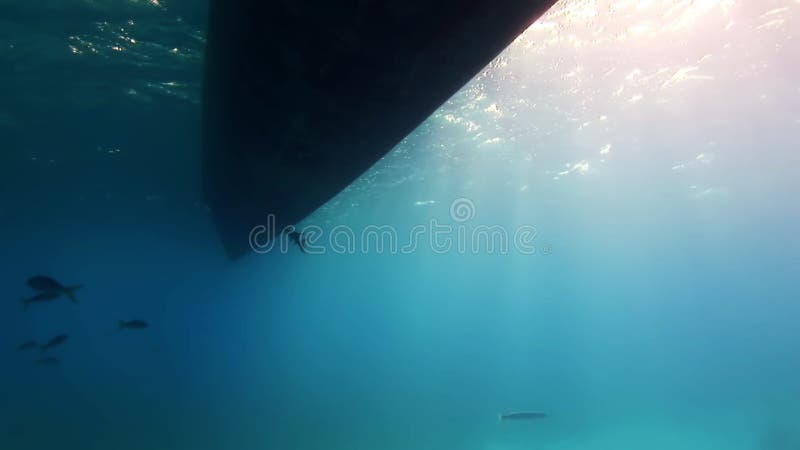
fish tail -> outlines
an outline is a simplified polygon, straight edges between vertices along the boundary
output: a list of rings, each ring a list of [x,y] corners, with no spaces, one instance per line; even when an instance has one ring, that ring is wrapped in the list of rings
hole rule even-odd
[[[71,301],[76,304],[78,303],[77,299],[75,296],[75,291],[76,291],[84,286],[82,285],[76,285],[72,286],[69,286],[64,288],[64,293],[70,300]]]
[[[118,330],[123,330],[125,327],[125,321],[122,320],[118,320]]]

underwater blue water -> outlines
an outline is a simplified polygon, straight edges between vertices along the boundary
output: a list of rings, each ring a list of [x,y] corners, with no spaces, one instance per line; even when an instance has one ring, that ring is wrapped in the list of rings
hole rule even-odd
[[[306,221],[329,232],[338,224],[360,233],[369,225],[393,227],[402,246],[415,226],[448,225],[471,236],[476,227],[494,225],[510,234],[524,226],[535,230],[533,255],[511,247],[505,255],[482,246],[438,251],[425,236],[414,251],[304,254],[295,248],[228,262],[217,240],[199,189],[199,129],[204,12],[198,5],[161,2],[92,2],[40,7],[0,1],[0,72],[0,243],[0,283],[6,298],[0,306],[0,449],[215,449],[382,449],[569,450],[575,449],[800,450],[800,253],[797,167],[800,132],[800,67],[795,59],[800,3],[778,0],[765,2],[562,2],[358,182]],[[30,295],[25,279],[47,273],[67,284],[83,284],[76,306],[62,299],[22,311],[19,299]],[[62,332],[71,338],[51,353],[63,361],[60,366],[37,366],[38,351],[16,351],[28,339],[44,341]],[[536,422],[498,422],[500,412],[543,410],[550,417]],[[148,320],[147,330],[117,330],[117,320]],[[467,221],[450,210],[455,201],[469,209]]]

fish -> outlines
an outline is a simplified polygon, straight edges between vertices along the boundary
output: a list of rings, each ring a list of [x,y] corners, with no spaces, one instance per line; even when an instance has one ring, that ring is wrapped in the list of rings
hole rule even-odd
[[[48,292],[41,292],[30,298],[25,298],[21,299],[22,309],[25,310],[33,303],[42,303],[51,301],[56,299],[61,296],[61,293],[56,291],[52,291]]]
[[[46,352],[48,350],[52,348],[60,345],[64,343],[68,338],[68,334],[61,334],[56,336],[49,341],[45,344],[40,347],[42,352]]]
[[[45,293],[60,293],[65,295],[74,303],[78,303],[74,293],[84,285],[65,286],[50,277],[41,275],[32,277],[27,280],[27,285],[33,289]]]
[[[43,365],[59,365],[60,363],[60,359],[56,357],[47,357],[36,360],[36,364]]]
[[[149,326],[147,322],[140,320],[134,320],[128,321],[118,320],[118,330],[129,329],[144,329]]]
[[[23,351],[32,349],[36,348],[40,348],[40,345],[35,341],[31,340],[24,343],[19,346],[18,346],[17,350],[19,351]]]
[[[306,247],[307,239],[301,233],[296,231],[291,232],[287,233],[288,238],[293,241],[303,253],[307,253]]]
[[[499,421],[512,420],[535,420],[549,418],[548,414],[541,412],[511,412],[513,413],[499,414]]]

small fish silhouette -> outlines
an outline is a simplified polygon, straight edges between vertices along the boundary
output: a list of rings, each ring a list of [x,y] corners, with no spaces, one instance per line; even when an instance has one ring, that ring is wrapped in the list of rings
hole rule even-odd
[[[57,336],[56,336],[49,341],[45,344],[40,347],[42,352],[46,352],[48,350],[52,348],[60,345],[64,343],[68,338],[68,334],[62,334]]]
[[[29,278],[27,281],[28,286],[37,291],[45,293],[60,293],[66,295],[73,303],[77,303],[77,300],[75,296],[75,291],[81,288],[83,285],[65,286],[50,277],[40,275]]]
[[[118,330],[129,329],[144,329],[149,326],[147,322],[140,320],[134,320],[128,321],[118,320]]]

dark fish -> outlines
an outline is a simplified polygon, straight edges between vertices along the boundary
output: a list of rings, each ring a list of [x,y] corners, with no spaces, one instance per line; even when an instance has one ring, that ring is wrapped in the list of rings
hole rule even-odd
[[[305,246],[307,241],[305,237],[301,233],[296,231],[291,232],[287,233],[288,238],[293,241],[303,253],[306,253],[306,249]]]
[[[82,285],[69,286],[65,286],[52,278],[45,276],[35,276],[27,280],[28,286],[35,290],[42,292],[49,293],[57,292],[66,295],[73,303],[77,303],[77,300],[74,295],[75,291],[82,287]]]
[[[35,276],[28,279],[27,282],[28,286],[35,290],[47,292],[48,291],[60,291],[64,289],[64,286],[57,281],[49,277],[45,276]]]
[[[36,360],[36,363],[42,365],[59,365],[60,363],[60,359],[56,357],[45,357],[47,358],[43,358]]]
[[[127,321],[120,320],[118,323],[118,330],[127,329],[144,329],[148,327],[147,322],[140,320],[135,320]]]
[[[29,341],[22,344],[18,347],[18,351],[23,351],[32,349],[36,348],[40,348],[40,346],[37,342],[33,341]]]
[[[49,292],[41,292],[32,297],[28,298],[24,298],[21,300],[22,304],[22,309],[25,310],[33,303],[39,303],[48,302],[56,299],[61,296],[61,293],[56,291]]]
[[[549,416],[545,413],[539,412],[516,412],[512,413],[502,414],[498,418],[502,421],[507,420],[534,420],[547,418]]]
[[[41,346],[41,351],[44,352],[65,342],[68,338],[68,334],[62,334],[53,338],[46,344]]]

